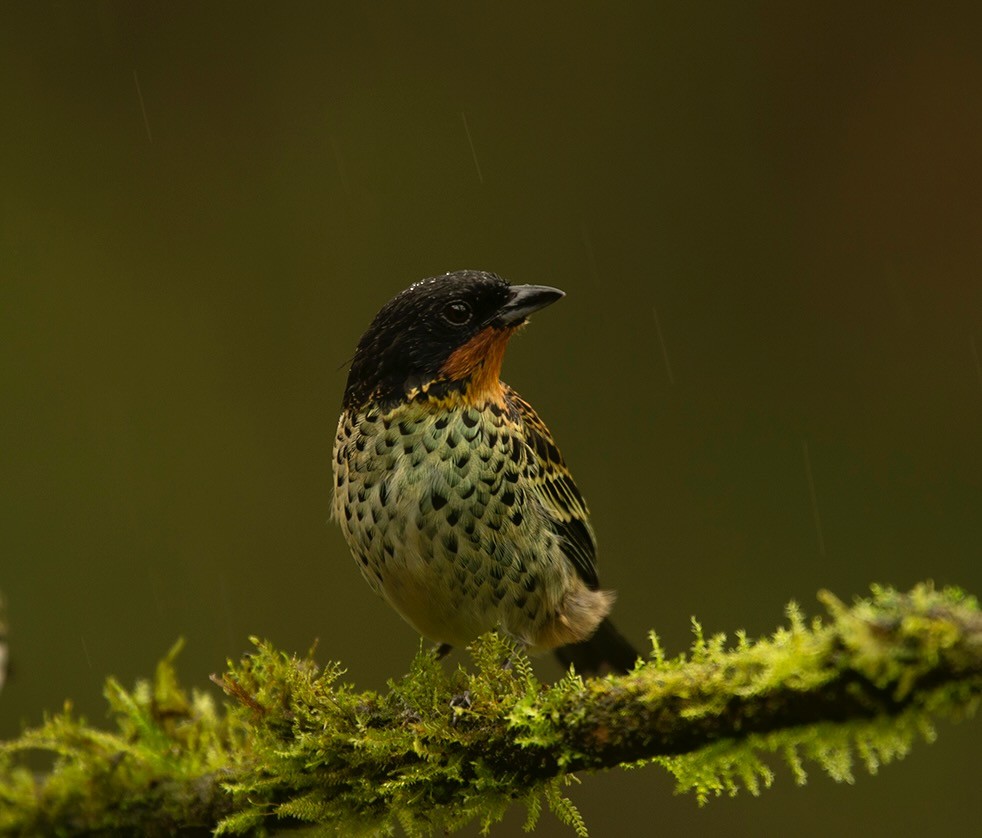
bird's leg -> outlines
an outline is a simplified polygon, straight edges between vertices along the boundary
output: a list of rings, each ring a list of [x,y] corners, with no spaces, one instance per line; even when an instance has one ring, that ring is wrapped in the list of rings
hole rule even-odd
[[[449,705],[453,714],[450,721],[452,727],[456,726],[464,712],[470,708],[471,704],[471,695],[469,690],[465,690],[463,693],[455,695],[451,698]],[[446,643],[439,643],[434,646],[432,650],[434,655],[437,660],[441,660],[449,654],[453,648],[452,644]]]
[[[514,646],[515,654],[527,655],[529,646],[527,642],[508,633],[503,633]],[[512,671],[514,664],[513,655],[508,655],[501,668],[505,671]]]

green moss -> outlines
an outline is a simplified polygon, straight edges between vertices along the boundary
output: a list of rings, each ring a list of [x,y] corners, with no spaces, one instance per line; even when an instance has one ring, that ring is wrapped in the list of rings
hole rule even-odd
[[[229,809],[227,797],[214,778],[232,769],[247,754],[238,748],[247,738],[236,714],[218,713],[213,695],[194,690],[190,695],[177,685],[173,663],[183,643],[178,641],[158,666],[154,681],[140,681],[131,693],[109,678],[104,692],[118,725],[112,733],[93,728],[72,712],[71,704],[13,742],[0,745],[0,833],[66,834],[81,830],[109,830],[144,825],[148,834],[167,834],[176,828],[211,827]],[[54,768],[39,780],[21,764],[21,757],[34,750],[54,755]]]
[[[341,664],[316,665],[312,656],[287,655],[256,639],[254,651],[216,680],[232,701],[220,711],[210,694],[180,688],[173,666],[180,644],[159,664],[154,678],[129,691],[110,679],[105,692],[117,723],[115,732],[98,731],[66,710],[0,748],[0,833],[120,830],[148,833],[195,827],[231,834],[255,833],[269,827],[317,825],[331,835],[435,834],[475,822],[487,830],[516,802],[527,807],[527,829],[534,829],[545,807],[579,835],[587,829],[566,791],[576,772],[657,763],[673,773],[682,791],[692,791],[700,802],[744,788],[757,795],[775,782],[775,767],[783,761],[796,782],[803,783],[810,763],[839,781],[853,782],[857,765],[870,772],[906,754],[916,738],[932,739],[934,717],[962,718],[976,710],[982,690],[982,615],[974,598],[922,585],[907,594],[875,587],[872,597],[848,607],[827,593],[821,595],[829,618],[807,621],[794,603],[787,609],[787,625],[755,643],[738,631],[732,644],[721,634],[706,638],[694,621],[695,641],[689,654],[668,659],[652,633],[652,658],[627,676],[585,680],[571,672],[550,686],[538,682],[526,657],[497,635],[482,636],[471,648],[472,667],[449,670],[422,649],[404,678],[391,681],[384,693],[360,692],[344,682]],[[54,767],[39,779],[25,767],[24,754],[35,749],[54,754]]]

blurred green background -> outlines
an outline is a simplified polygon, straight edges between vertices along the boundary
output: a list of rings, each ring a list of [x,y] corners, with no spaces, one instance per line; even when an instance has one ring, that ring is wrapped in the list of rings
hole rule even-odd
[[[0,736],[10,736],[68,698],[93,721],[105,718],[100,686],[108,673],[132,683],[182,634],[182,676],[200,687],[256,634],[298,651],[320,637],[319,657],[344,660],[354,683],[372,689],[405,670],[419,640],[363,583],[329,514],[331,448],[348,357],[378,306],[415,279],[463,266],[497,271],[512,281],[555,284],[569,293],[512,344],[505,375],[549,421],[594,512],[603,583],[620,591],[616,620],[638,642],[654,626],[673,652],[688,642],[691,614],[710,631],[769,632],[792,597],[815,613],[814,591],[825,586],[848,600],[874,581],[904,586],[925,578],[982,593],[982,18],[977,4],[691,3],[564,5],[169,3],[5,3],[0,11],[0,337],[0,587],[8,601],[14,673],[0,696]],[[597,836],[648,826],[666,834],[939,835],[978,819],[979,723],[941,727],[940,742],[847,787],[812,772],[804,790],[780,767],[775,790],[698,807],[658,769],[586,777],[571,793]],[[546,816],[539,834],[569,835]],[[499,831],[518,831],[521,811]]]

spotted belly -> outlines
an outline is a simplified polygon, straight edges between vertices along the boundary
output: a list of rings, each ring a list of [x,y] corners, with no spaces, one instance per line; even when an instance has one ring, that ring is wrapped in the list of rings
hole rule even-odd
[[[533,647],[539,626],[555,617],[572,578],[558,539],[533,495],[524,486],[530,466],[528,451],[504,410],[479,410],[470,406],[433,411],[429,406],[409,403],[385,412],[375,409],[341,416],[335,447],[335,486],[333,512],[367,582],[422,634],[437,641],[459,645],[496,626]]]

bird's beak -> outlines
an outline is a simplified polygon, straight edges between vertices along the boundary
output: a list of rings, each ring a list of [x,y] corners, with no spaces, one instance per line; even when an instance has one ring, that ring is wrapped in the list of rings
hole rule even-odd
[[[492,322],[493,324],[507,327],[520,325],[527,316],[549,305],[565,296],[565,292],[553,287],[533,285],[510,286],[508,301],[499,309]]]

